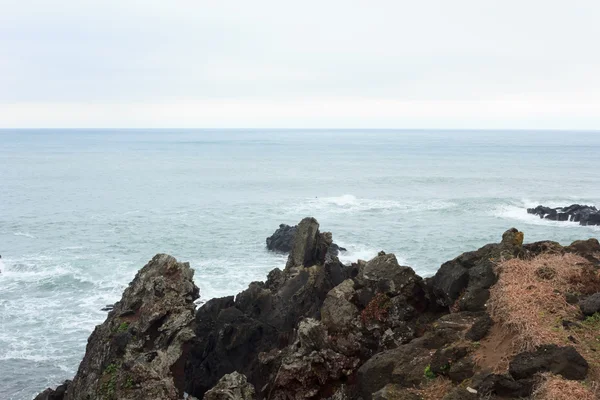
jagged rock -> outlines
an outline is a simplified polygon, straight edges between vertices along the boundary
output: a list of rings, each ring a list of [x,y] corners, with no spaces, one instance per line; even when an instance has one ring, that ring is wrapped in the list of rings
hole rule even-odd
[[[464,253],[456,258],[443,264],[433,278],[431,284],[439,305],[446,307],[455,306],[460,310],[471,311],[485,310],[485,305],[489,297],[489,288],[496,282],[497,278],[494,272],[494,262],[502,258],[511,258],[522,252],[523,233],[513,228],[503,233],[501,244],[488,244],[476,251]]]
[[[509,372],[512,377],[516,379],[524,379],[533,377],[537,372],[549,372],[562,375],[565,379],[576,380],[581,380],[585,379],[589,367],[587,361],[571,346],[561,347],[554,345],[546,345],[538,347],[534,352],[524,352],[515,356],[509,365]]]
[[[63,400],[66,392],[71,382],[69,379],[62,384],[58,386],[54,390],[49,388],[44,391],[36,396],[33,400]]]
[[[494,395],[512,398],[529,398],[537,381],[534,379],[525,379],[515,380],[511,377],[506,375],[490,374],[484,378],[477,388],[478,392],[481,396],[487,396]]]
[[[261,392],[277,363],[276,353],[291,344],[296,327],[302,318],[319,318],[321,307],[329,291],[346,278],[345,268],[335,257],[326,261],[325,256],[332,242],[331,234],[320,234],[318,222],[313,218],[306,218],[298,225],[286,267],[283,271],[275,270],[269,274],[267,282],[254,282],[234,299],[227,298],[205,304],[196,312],[196,338],[191,347],[191,356],[186,366],[186,392],[199,398],[225,374],[237,371],[243,374]],[[274,351],[271,362],[259,362],[259,354]]]
[[[600,293],[596,293],[584,299],[579,302],[579,305],[583,314],[586,316],[590,316],[600,311]]]
[[[194,318],[194,300],[198,298],[199,291],[193,282],[193,272],[188,263],[180,263],[174,258],[165,254],[157,254],[147,265],[142,268],[124,292],[121,299],[109,313],[105,322],[95,328],[89,339],[84,358],[75,377],[64,394],[64,400],[102,400],[106,399],[139,400],[150,398],[164,400],[181,398],[183,394],[183,369],[187,353],[186,349],[195,334],[190,326]]]
[[[331,392],[331,388],[336,387],[347,380],[347,376],[351,374],[359,364],[359,358],[348,357],[334,350],[329,340],[326,329],[320,322],[313,319],[305,319],[300,322],[298,329],[297,341],[282,351],[272,351],[268,354],[260,357],[262,363],[269,364],[273,374],[269,380],[268,394],[267,398],[276,400],[322,398],[324,393]]]
[[[365,400],[369,400],[373,398],[373,394],[389,384],[395,384],[405,388],[410,387],[417,386],[425,379],[424,374],[425,368],[430,364],[431,356],[431,350],[422,346],[418,338],[409,343],[401,346],[395,349],[376,354],[367,361],[359,368],[357,381],[360,393]]]
[[[302,267],[310,267],[314,265],[324,263],[328,247],[332,244],[331,233],[320,234],[319,229],[319,224],[315,218],[305,218],[298,224],[286,266],[286,270]]]
[[[266,240],[266,244],[268,249],[274,251],[285,252],[289,252],[292,247],[297,227],[295,226],[290,226],[285,224],[281,224],[277,230],[269,237]]]
[[[369,261],[360,269],[356,280],[375,291],[382,292],[389,294],[390,296],[403,295],[410,299],[416,303],[425,303],[419,308],[426,309],[425,291],[422,278],[417,275],[412,268],[404,266],[400,266],[394,254],[381,254]]]
[[[225,375],[219,381],[213,388],[205,393],[203,400],[255,400],[255,388],[247,380],[245,376],[234,371],[233,373]]]
[[[352,322],[356,319],[359,314],[359,310],[351,301],[355,293],[353,280],[348,279],[329,291],[321,309],[321,317],[322,321],[332,332],[348,330],[352,328]]]
[[[297,230],[297,226],[290,226],[282,223],[277,230],[272,235],[266,239],[267,248],[272,251],[276,251],[285,253],[290,252],[293,246],[295,236]],[[346,251],[346,249],[334,243],[331,243],[326,254],[330,257],[337,257],[340,251]],[[327,232],[323,234],[331,237],[331,233]]]

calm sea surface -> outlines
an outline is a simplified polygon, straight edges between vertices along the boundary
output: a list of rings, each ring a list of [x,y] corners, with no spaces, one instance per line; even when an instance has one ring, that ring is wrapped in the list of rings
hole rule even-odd
[[[335,241],[349,250],[342,260],[368,259],[381,250],[395,253],[400,261],[424,275],[432,275],[443,261],[489,242],[498,242],[503,232],[513,226],[525,232],[526,241],[549,239],[563,242],[600,236],[600,229],[541,220],[525,213],[526,206],[583,203],[600,205],[600,132],[470,131],[401,131],[167,130],[0,130],[0,395],[0,399],[30,399],[39,391],[73,376],[84,353],[88,335],[107,315],[99,309],[117,300],[138,269],[160,251],[191,263],[203,300],[240,292],[250,281],[263,280],[270,269],[284,266],[285,257],[265,251],[265,238],[281,223],[294,224],[307,215],[318,218],[322,230],[333,231]]]

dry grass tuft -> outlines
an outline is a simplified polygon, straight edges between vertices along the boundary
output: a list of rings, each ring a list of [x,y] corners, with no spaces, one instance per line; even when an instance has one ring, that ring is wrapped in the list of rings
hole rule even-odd
[[[544,254],[530,260],[514,259],[502,262],[497,265],[499,280],[491,289],[489,308],[490,314],[501,330],[513,337],[510,351],[505,355],[509,358],[521,351],[530,351],[543,344],[556,344],[562,346],[573,346],[588,362],[591,368],[587,379],[594,384],[600,380],[600,313],[581,321],[582,317],[578,306],[567,303],[565,294],[569,293],[588,294],[600,286],[600,278],[596,269],[584,258],[568,254]],[[563,325],[563,321],[571,322]]]
[[[570,280],[580,269],[576,264],[587,263],[585,259],[572,254],[563,255],[542,255],[531,260],[513,259],[501,263],[496,267],[500,277],[498,283],[492,287],[489,306],[491,316],[516,335],[514,346],[516,351],[530,351],[543,344],[561,342],[563,337],[559,330],[563,318],[569,318],[578,313],[578,307],[568,304],[564,295],[571,287]]]
[[[600,393],[597,388],[587,387],[582,382],[576,381],[566,380],[559,376],[548,374],[542,374],[542,381],[540,385],[533,394],[532,399],[537,400],[570,400],[574,399],[581,400],[597,400]]]
[[[438,400],[443,398],[453,387],[452,382],[445,378],[441,377],[437,377],[429,382],[421,388],[417,389],[409,389],[408,391],[413,393],[419,396],[424,400]]]

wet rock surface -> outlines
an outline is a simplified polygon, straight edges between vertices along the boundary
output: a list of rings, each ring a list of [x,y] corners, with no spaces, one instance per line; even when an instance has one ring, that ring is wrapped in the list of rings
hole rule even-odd
[[[600,225],[600,213],[595,206],[574,204],[566,207],[557,207],[553,208],[540,205],[534,208],[527,208],[528,213],[537,215],[541,218],[558,221],[568,221],[579,222],[580,225]]]

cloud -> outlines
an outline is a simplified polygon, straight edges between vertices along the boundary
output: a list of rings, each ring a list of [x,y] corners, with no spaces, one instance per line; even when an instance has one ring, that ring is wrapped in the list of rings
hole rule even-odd
[[[251,2],[127,0],[83,1],[2,0],[0,21],[0,126],[221,126],[229,126],[450,127],[571,127],[600,128],[599,102],[600,86],[600,53],[593,51],[600,33],[600,3],[584,0],[571,5],[555,0],[484,2],[475,0],[439,1],[321,1],[289,2],[258,0]]]

